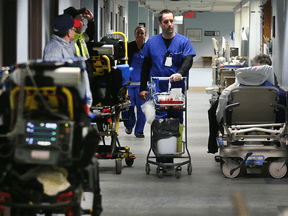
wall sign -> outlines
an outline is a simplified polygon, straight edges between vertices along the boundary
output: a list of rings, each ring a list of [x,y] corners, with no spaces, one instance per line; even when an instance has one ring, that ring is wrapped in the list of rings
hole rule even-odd
[[[202,30],[200,29],[187,29],[186,31],[186,35],[190,40],[192,42],[201,42],[202,40]]]
[[[185,12],[185,18],[196,18],[196,13],[194,12],[189,11],[191,12]]]
[[[204,31],[204,36],[220,36],[220,31]]]

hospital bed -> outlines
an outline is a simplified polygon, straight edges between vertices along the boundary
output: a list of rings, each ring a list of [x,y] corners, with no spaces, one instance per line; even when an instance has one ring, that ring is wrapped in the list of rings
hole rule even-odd
[[[234,178],[247,171],[247,173],[261,173],[264,166],[267,165],[270,175],[275,178],[281,178],[285,176],[287,172],[287,120],[287,107],[279,102],[279,91],[276,87],[260,86],[241,86],[232,90],[229,95],[228,104],[224,112],[224,117],[223,130],[219,133],[218,142],[222,173],[229,178]],[[286,97],[287,92],[284,93]]]

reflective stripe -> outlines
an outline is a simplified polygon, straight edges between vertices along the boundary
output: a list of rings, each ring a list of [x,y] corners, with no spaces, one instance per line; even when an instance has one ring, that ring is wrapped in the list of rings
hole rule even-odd
[[[75,41],[75,45],[76,51],[77,56],[83,56],[81,55],[81,51],[82,49],[82,53],[85,60],[89,59],[90,58],[87,46],[85,40],[86,40],[86,36],[85,38],[84,33],[78,34],[79,33],[75,33],[74,36],[73,40]],[[80,47],[78,47],[77,42],[78,40],[80,43],[81,49],[80,51]]]
[[[89,38],[88,34],[84,32],[83,34],[82,32],[82,36],[85,38],[83,38],[85,42],[89,42]]]

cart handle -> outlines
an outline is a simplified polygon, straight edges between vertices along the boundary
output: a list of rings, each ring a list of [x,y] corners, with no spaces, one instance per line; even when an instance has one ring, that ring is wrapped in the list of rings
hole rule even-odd
[[[153,79],[166,80],[170,80],[170,77],[151,77],[151,82]],[[185,80],[188,78],[186,77],[181,77],[181,80]]]
[[[168,87],[168,91],[171,90],[171,84],[170,77],[151,77],[150,79],[150,83],[154,82],[152,81],[154,80],[158,80],[156,79],[161,80],[163,81],[164,80],[169,80]],[[187,89],[187,81],[186,83],[187,77],[181,77],[180,81],[181,80],[184,80],[185,90]]]
[[[127,42],[128,44],[127,38],[125,34],[121,32],[113,32],[113,34],[119,34],[123,36],[124,38],[124,40],[125,44],[124,42],[125,48],[125,58],[128,58],[128,47]],[[125,64],[128,64],[128,60],[125,60]]]

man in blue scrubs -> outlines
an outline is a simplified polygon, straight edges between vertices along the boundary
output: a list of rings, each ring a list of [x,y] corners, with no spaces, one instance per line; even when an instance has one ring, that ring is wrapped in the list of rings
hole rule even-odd
[[[147,83],[150,79],[150,77],[170,77],[171,85],[172,88],[177,88],[181,87],[184,88],[184,82],[180,80],[182,76],[187,76],[190,68],[192,67],[193,62],[193,58],[196,54],[190,40],[184,36],[174,32],[174,14],[170,10],[164,9],[159,14],[159,25],[162,29],[162,34],[156,35],[149,38],[142,51],[145,58],[141,71],[141,80],[139,97],[145,102],[148,98]],[[156,118],[179,118],[180,123],[183,124],[183,112],[176,112],[156,111]],[[160,81],[159,84],[159,91],[164,92],[168,90],[168,82]],[[156,158],[157,161],[172,162],[174,158],[160,158]]]
[[[189,69],[192,67],[193,62],[193,58],[196,54],[190,40],[184,36],[174,32],[174,14],[170,10],[164,9],[159,14],[159,25],[162,29],[162,33],[151,37],[144,46],[142,53],[145,57],[141,72],[141,80],[139,97],[145,102],[148,98],[147,83],[150,79],[150,77],[170,77],[170,81],[173,82],[170,87],[175,88],[184,87],[184,82],[180,80],[182,76],[188,76]],[[161,111],[156,113],[156,118],[178,117],[182,125],[183,122],[183,113]],[[164,93],[168,88],[168,82],[162,81],[159,84],[159,90]]]
[[[128,111],[122,112],[122,118],[129,119],[130,115],[130,121],[123,121],[126,128],[125,131],[127,134],[131,134],[134,126],[135,126],[134,134],[138,138],[144,138],[144,132],[143,132],[146,120],[145,116],[140,106],[145,103],[139,98],[140,87],[141,73],[141,68],[144,60],[144,56],[140,53],[143,48],[145,43],[146,33],[146,28],[139,26],[137,26],[134,32],[135,40],[128,44],[128,60],[129,66],[133,68],[133,70],[130,75],[131,79],[131,83],[128,87],[128,94],[130,97],[131,105]],[[137,109],[137,121],[135,115],[135,105]]]

